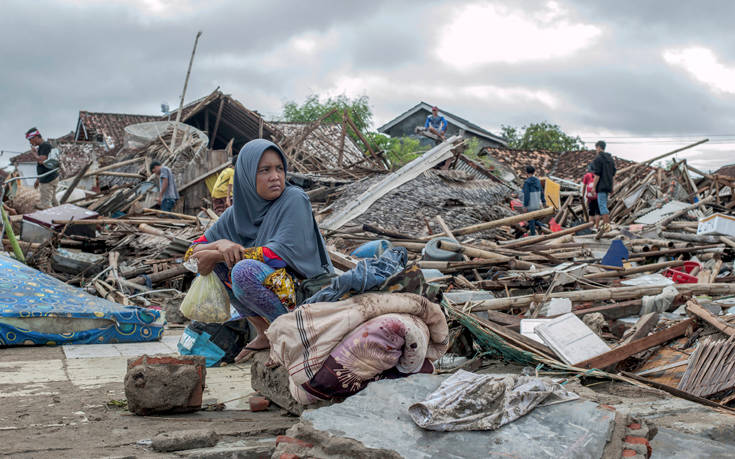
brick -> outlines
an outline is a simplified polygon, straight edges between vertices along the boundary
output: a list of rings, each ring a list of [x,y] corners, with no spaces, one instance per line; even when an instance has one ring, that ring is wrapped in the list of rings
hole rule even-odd
[[[297,445],[304,448],[311,448],[315,445],[296,438],[284,435],[281,435],[276,438],[276,445],[283,443],[287,443]]]
[[[268,408],[270,404],[269,400],[263,397],[257,396],[253,396],[255,397],[250,397],[249,402],[249,407],[252,412],[264,411]]]
[[[635,450],[625,449],[624,448],[622,455],[624,457],[634,457],[638,455],[638,454]]]
[[[633,430],[637,430],[641,429],[642,425],[640,423],[634,422],[628,425],[629,430],[630,429]]]

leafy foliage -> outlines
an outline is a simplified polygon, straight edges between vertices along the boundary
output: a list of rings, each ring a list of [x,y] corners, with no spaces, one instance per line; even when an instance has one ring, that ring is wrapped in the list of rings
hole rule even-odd
[[[416,158],[423,152],[427,150],[427,147],[422,147],[417,139],[406,137],[389,137],[383,134],[375,132],[371,132],[366,135],[368,140],[376,149],[385,151],[386,157],[394,168],[402,166]]]
[[[283,120],[288,122],[307,123],[315,121],[332,110],[337,108],[337,111],[325,119],[325,121],[335,123],[341,123],[344,110],[347,109],[349,115],[356,126],[362,133],[371,127],[373,116],[372,111],[369,105],[369,99],[366,95],[352,99],[343,94],[335,97],[330,97],[322,101],[318,95],[312,94],[300,105],[293,101],[286,102],[283,107],[283,112],[282,116]]]
[[[527,150],[547,150],[559,152],[568,151],[583,150],[586,148],[582,139],[578,136],[573,137],[563,132],[558,125],[544,122],[530,124],[519,129],[511,126],[501,126],[502,136],[508,141],[508,145],[512,148]]]

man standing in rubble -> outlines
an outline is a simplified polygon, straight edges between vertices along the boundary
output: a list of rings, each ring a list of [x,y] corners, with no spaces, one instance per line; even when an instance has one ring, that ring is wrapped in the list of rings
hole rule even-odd
[[[31,152],[37,162],[36,170],[38,177],[35,182],[34,188],[40,188],[40,197],[39,204],[35,207],[42,210],[60,205],[56,198],[56,190],[59,180],[59,173],[58,171],[60,166],[58,158],[49,158],[52,154],[53,149],[52,145],[44,140],[37,128],[33,127],[27,131],[25,135],[31,146]]]
[[[162,166],[160,162],[156,161],[151,163],[150,170],[159,177],[159,192],[158,203],[162,211],[171,212],[173,209],[180,196],[179,195],[173,173],[168,167]]]
[[[595,175],[594,184],[594,188],[597,194],[597,201],[599,213],[602,216],[603,224],[599,230],[603,233],[609,230],[610,219],[608,205],[608,198],[614,189],[613,179],[616,172],[616,167],[613,158],[609,153],[605,151],[606,145],[604,141],[600,140],[595,145],[597,155],[592,164],[592,171]]]
[[[439,115],[438,111],[438,107],[434,106],[432,109],[432,114],[427,117],[424,128],[430,130],[428,131],[440,138],[444,141],[447,128],[448,124],[444,117]]]

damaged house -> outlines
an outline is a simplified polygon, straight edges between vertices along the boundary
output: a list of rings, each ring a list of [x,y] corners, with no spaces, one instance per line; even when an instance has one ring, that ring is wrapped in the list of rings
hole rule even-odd
[[[433,140],[421,134],[416,133],[417,126],[423,128],[427,118],[431,115],[432,105],[422,101],[397,117],[378,128],[378,132],[394,137],[411,137],[420,140],[422,145],[435,145]],[[447,122],[447,138],[456,135],[477,139],[480,148],[491,147],[507,147],[507,142],[502,137],[493,134],[480,126],[439,107],[439,115],[444,117]]]

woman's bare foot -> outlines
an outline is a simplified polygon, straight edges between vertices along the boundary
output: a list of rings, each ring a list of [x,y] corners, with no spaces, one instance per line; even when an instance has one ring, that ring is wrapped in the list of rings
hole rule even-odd
[[[235,363],[240,363],[248,360],[254,356],[258,351],[266,350],[270,348],[270,344],[265,334],[258,334],[255,339],[254,339],[247,344],[235,358]]]

